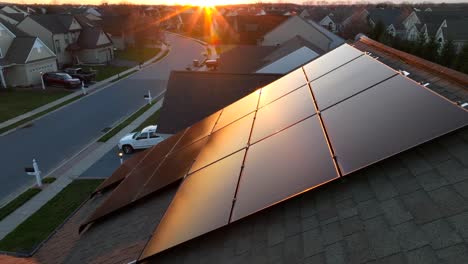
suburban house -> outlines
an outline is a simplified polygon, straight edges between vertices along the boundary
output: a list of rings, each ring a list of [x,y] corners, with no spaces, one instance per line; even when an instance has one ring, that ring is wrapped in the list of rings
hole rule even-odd
[[[418,27],[410,23],[405,23],[405,19],[411,14],[408,10],[399,8],[374,8],[368,9],[369,17],[368,15],[369,23],[373,28],[379,22],[383,23],[387,32],[394,37],[398,37],[402,39],[412,40],[416,40],[419,34]]]
[[[261,38],[268,32],[275,28],[289,18],[287,16],[275,15],[264,15],[260,16],[250,15],[237,15],[235,16],[224,16],[224,18],[230,26],[223,26],[222,30],[233,30],[234,36],[229,36],[233,39],[237,40],[239,44],[246,45],[256,45]]]
[[[461,51],[462,47],[468,42],[468,35],[467,30],[468,24],[468,17],[467,10],[434,10],[430,9],[425,11],[413,11],[402,23],[407,27],[415,27],[419,28],[421,32],[425,34],[427,41],[432,37],[442,45],[449,39],[453,41],[457,52]]]
[[[2,19],[5,21],[6,21],[11,24],[15,25],[22,21],[26,16],[25,14],[21,13],[8,13],[2,10],[0,10],[0,19]]]
[[[341,8],[337,8],[331,12],[321,19],[318,23],[329,30],[329,31],[336,32],[341,32],[346,25],[351,22],[351,19],[353,15],[357,10],[354,9],[349,7],[345,7]]]
[[[205,118],[211,114],[236,101],[251,93],[257,89],[270,83],[283,76],[279,74],[249,74],[210,72],[182,71],[172,71],[168,82],[163,104],[158,122],[157,132],[163,134],[175,134],[179,131]]]
[[[344,44],[273,82],[212,113],[205,118],[184,128],[163,142],[125,161],[61,227],[29,259],[39,264],[114,263],[326,263],[468,263],[468,140],[468,112],[447,98],[453,95],[468,100],[468,76],[401,53],[381,44],[362,37],[352,45]],[[180,75],[205,76],[219,73],[180,73]],[[417,84],[423,80],[431,83],[427,87]],[[411,75],[404,76],[398,72],[407,69]],[[200,88],[210,90],[209,85],[200,84]],[[181,82],[181,95],[187,83]]]
[[[298,35],[322,50],[327,51],[335,48],[344,43],[344,40],[311,20],[306,20],[298,16],[293,16],[288,19],[264,35],[259,44],[263,46],[273,46],[280,45],[290,39]]]
[[[31,35],[36,36],[42,40],[57,56],[57,62],[59,67],[71,64],[75,61],[71,53],[67,51],[67,47],[77,41],[81,31],[82,27],[72,15],[46,14],[44,15],[31,15],[27,17],[17,25],[19,29]]]
[[[6,22],[0,20],[0,83],[2,87],[28,86],[41,84],[41,73],[53,71],[57,70],[56,56],[53,51],[49,49],[41,39],[29,35],[25,33]]]
[[[57,56],[57,60],[59,67],[76,63],[83,63],[98,64],[107,63],[113,59],[113,45],[110,37],[105,34],[101,27],[97,25],[95,21],[90,20],[85,16],[79,15],[75,16],[66,14],[48,14],[46,15],[32,15],[27,17],[17,25],[18,28],[31,35],[37,36],[42,39],[49,48],[54,51]]]

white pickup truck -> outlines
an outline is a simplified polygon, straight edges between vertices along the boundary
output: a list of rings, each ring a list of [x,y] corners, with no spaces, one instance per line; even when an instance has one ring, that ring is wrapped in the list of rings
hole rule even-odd
[[[121,138],[118,144],[118,148],[126,154],[130,154],[136,149],[144,149],[149,148],[159,143],[165,139],[164,137],[156,133],[157,125],[153,125],[144,128],[141,132],[135,132],[128,134]]]

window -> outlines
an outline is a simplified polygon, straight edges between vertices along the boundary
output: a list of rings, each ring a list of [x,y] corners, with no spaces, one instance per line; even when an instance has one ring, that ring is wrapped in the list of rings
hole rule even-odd
[[[57,53],[60,53],[61,52],[60,41],[59,40],[55,40],[55,48]]]
[[[150,132],[149,136],[151,137],[149,138],[158,138],[159,136],[155,133],[157,132]]]
[[[138,140],[143,139],[147,139],[148,137],[148,133],[146,132],[142,133],[136,138]]]

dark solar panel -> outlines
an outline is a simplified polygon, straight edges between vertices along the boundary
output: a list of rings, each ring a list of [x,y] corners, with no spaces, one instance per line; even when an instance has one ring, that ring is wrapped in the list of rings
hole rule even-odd
[[[312,88],[320,110],[322,110],[372,86],[392,76],[397,74],[394,70],[370,57],[366,55],[358,58],[350,63],[343,66],[310,83]]]
[[[200,121],[188,128],[181,140],[179,141],[174,149],[176,151],[200,139],[209,135],[212,131],[221,113],[221,110],[215,113]]]
[[[327,53],[308,64],[303,67],[309,81],[312,81],[327,73],[344,64],[364,54],[363,53],[347,44],[344,44],[339,47]]]
[[[269,103],[290,92],[306,84],[307,82],[302,68],[298,69],[262,88],[261,92],[261,96],[260,100],[259,107],[261,107]]]
[[[259,142],[249,147],[239,185],[232,217],[232,221],[240,219],[288,198],[337,178],[337,173],[317,115],[315,115],[273,136]]]
[[[245,153],[245,149],[200,170],[188,176],[181,185],[178,191],[151,239],[148,243],[140,259],[151,256],[171,247],[189,240],[228,224],[230,214],[237,184]]]
[[[398,75],[372,88],[322,112],[323,119],[332,145],[336,153],[338,162],[344,174],[347,174],[422,143],[466,125],[468,121],[468,116],[467,112],[425,88],[406,78]]]
[[[101,184],[100,184],[94,192],[95,193],[99,192],[118,183],[124,179],[127,175],[142,159],[147,153],[148,152],[145,152],[150,150],[145,150],[147,151],[138,152],[134,154],[128,159],[124,161],[122,165],[118,167],[116,171],[108,178]]]
[[[189,172],[193,172],[205,166],[239,150],[247,146],[253,122],[254,113],[251,114],[213,133],[210,137],[207,143],[197,158]]]
[[[149,179],[154,172],[174,146],[183,134],[179,133],[169,138],[150,149],[146,156],[141,161],[122,182],[111,194],[87,221],[89,223],[122,207],[134,201],[143,186]]]
[[[206,137],[176,152],[170,154],[156,171],[146,183],[136,198],[138,199],[149,194],[153,193],[158,190],[164,187],[181,179],[186,175],[192,164],[198,155],[200,151],[205,145],[209,137]]]
[[[256,91],[247,96],[240,100],[230,105],[223,109],[222,113],[215,127],[214,132],[220,129],[246,115],[256,110],[258,103],[259,91]]]
[[[301,88],[258,110],[255,120],[252,134],[250,142],[253,143],[259,140],[306,118],[316,113],[309,87],[305,86]]]

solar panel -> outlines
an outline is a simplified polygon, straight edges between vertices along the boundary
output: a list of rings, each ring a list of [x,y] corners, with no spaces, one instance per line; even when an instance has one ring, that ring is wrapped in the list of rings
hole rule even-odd
[[[213,128],[221,113],[221,111],[219,111],[196,123],[189,128],[187,130],[181,140],[179,141],[174,149],[176,151],[202,138],[208,136],[212,132]]]
[[[397,74],[394,70],[370,57],[366,55],[358,58],[352,62],[341,67],[333,71],[314,81],[310,84],[312,88],[320,110],[322,110],[372,86],[388,78]]]
[[[305,85],[307,82],[302,68],[298,69],[262,88],[261,92],[261,96],[259,104],[259,108],[298,88]]]
[[[136,198],[138,199],[149,194],[153,193],[158,190],[171,184],[183,178],[187,173],[200,151],[205,145],[208,140],[208,136],[196,142],[182,149],[167,156],[165,160],[157,170],[145,184],[140,192]]]
[[[292,125],[297,122],[316,113],[310,91],[308,86],[305,86],[297,90],[258,110],[257,113],[250,142],[253,143],[278,131]]]
[[[332,180],[338,177],[335,166],[319,121],[315,115],[273,136],[259,142],[249,147],[239,185],[232,216],[232,221],[238,220],[272,205]]]
[[[247,96],[240,100],[230,105],[223,109],[222,113],[214,129],[215,132],[220,129],[246,115],[256,110],[257,108],[259,95],[259,91],[256,91]]]
[[[150,150],[145,150],[147,151],[138,152],[134,154],[128,159],[124,161],[122,165],[118,167],[116,171],[115,170],[113,174],[97,187],[93,194],[95,194],[118,183],[122,181],[133,168],[140,162],[143,157],[148,153],[145,152]]]
[[[425,88],[406,78],[398,75],[374,87],[322,112],[323,119],[340,167],[345,175],[359,169],[432,139],[464,126],[468,123],[468,116],[467,112]]]
[[[179,133],[169,138],[147,151],[147,155],[144,156],[141,161],[122,182],[111,194],[86,222],[87,223],[91,222],[97,219],[133,202],[139,192],[145,183],[151,176],[157,168],[163,161],[167,153],[168,154],[183,134]]]
[[[253,122],[254,114],[253,112],[247,116],[217,131],[211,135],[206,145],[200,153],[195,162],[190,170],[191,173],[213,162],[237,151],[247,146]]]
[[[316,79],[342,65],[358,57],[363,55],[363,53],[347,44],[344,44],[330,52],[325,54],[308,64],[303,67],[309,81],[312,81]]]
[[[245,154],[245,150],[242,150],[213,164],[202,169],[188,176],[181,185],[178,191],[160,223],[147,245],[142,254],[141,259],[151,256],[176,245],[184,242],[228,224],[229,218],[241,168]]]

